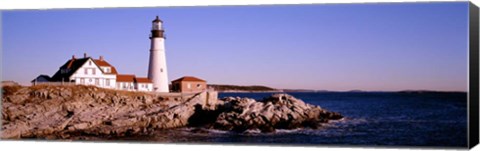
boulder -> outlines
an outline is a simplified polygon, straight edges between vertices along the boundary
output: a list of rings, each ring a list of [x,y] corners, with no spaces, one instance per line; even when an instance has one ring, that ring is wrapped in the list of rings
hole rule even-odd
[[[276,129],[291,129],[308,127],[311,128],[317,128],[320,123],[328,122],[330,120],[337,120],[343,118],[343,116],[337,113],[328,111],[314,105],[307,104],[301,100],[297,99],[290,95],[286,94],[275,94],[270,97],[257,101],[246,98],[236,98],[230,97],[222,99],[225,103],[225,109],[218,117],[213,127],[218,129],[238,131],[242,132],[246,130],[253,130],[258,129],[264,132],[270,132]]]

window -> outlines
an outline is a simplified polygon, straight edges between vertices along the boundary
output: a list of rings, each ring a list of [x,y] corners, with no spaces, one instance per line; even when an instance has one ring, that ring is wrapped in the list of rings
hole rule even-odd
[[[92,63],[93,62],[89,61],[89,65],[92,65]]]
[[[95,85],[99,85],[99,78],[95,78]]]
[[[163,68],[161,68],[160,71],[163,72]]]
[[[84,70],[84,74],[87,75],[88,73],[88,69],[85,68]]]
[[[197,88],[201,88],[201,84],[197,84]]]
[[[90,84],[92,81],[91,77],[89,80]]]
[[[190,89],[191,89],[191,84],[189,83],[187,83],[187,88]]]
[[[92,74],[95,75],[96,73],[96,69],[94,67],[92,70]]]
[[[85,83],[85,79],[84,78],[80,78],[80,84],[84,84]]]
[[[106,84],[105,82],[106,86],[110,86],[110,79],[106,79]]]

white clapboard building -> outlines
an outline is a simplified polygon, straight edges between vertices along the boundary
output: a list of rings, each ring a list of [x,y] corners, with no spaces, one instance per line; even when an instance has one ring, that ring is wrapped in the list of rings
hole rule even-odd
[[[75,55],[63,65],[59,69],[51,78],[41,75],[42,79],[49,79],[48,82],[37,80],[35,79],[31,82],[35,84],[48,83],[72,83],[78,85],[93,85],[98,87],[115,89],[133,91],[153,91],[153,83],[148,78],[144,77],[137,77],[134,75],[118,74],[116,68],[110,64],[100,55],[99,59],[90,58],[85,53],[83,58],[75,58]]]

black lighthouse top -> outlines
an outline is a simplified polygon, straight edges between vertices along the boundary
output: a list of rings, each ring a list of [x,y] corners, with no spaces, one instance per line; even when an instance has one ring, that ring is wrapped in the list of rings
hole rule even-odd
[[[152,21],[152,27],[151,34],[150,38],[165,38],[164,33],[163,24],[162,26],[163,22],[163,21],[158,18],[160,17],[156,16],[155,20]]]
[[[163,21],[158,18],[160,17],[156,16],[155,20],[151,21],[154,22],[159,22],[163,23]]]

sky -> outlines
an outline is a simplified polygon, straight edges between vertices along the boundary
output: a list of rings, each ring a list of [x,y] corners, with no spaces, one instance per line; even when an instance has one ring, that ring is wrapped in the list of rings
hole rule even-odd
[[[468,2],[443,2],[441,3],[389,3],[289,5],[233,6],[122,8],[34,10],[11,10],[2,12],[2,80],[13,80],[25,85],[40,74],[52,75],[73,55],[81,58],[85,52],[92,57],[97,58],[101,55],[122,74],[134,74],[140,77],[147,77],[151,22],[157,14],[163,21],[166,35],[166,52],[169,81],[188,75],[201,78],[212,84],[263,85],[275,88],[345,91],[351,90],[382,91],[416,90],[467,91],[468,31]]]

